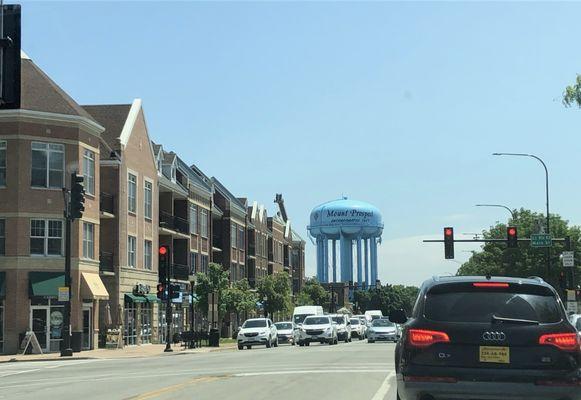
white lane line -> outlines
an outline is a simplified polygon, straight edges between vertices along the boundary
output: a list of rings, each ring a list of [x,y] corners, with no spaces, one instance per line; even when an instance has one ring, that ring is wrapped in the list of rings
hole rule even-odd
[[[97,362],[101,360],[84,360],[86,361],[75,362],[65,361],[61,361],[57,364],[52,366],[46,367],[45,368],[45,369],[49,369],[62,368],[60,367],[79,365]]]
[[[277,375],[300,374],[324,374],[347,373],[385,373],[385,369],[374,369],[358,370],[346,369],[344,370],[298,370],[276,371],[260,372],[246,373],[242,373],[232,374],[232,376],[237,377],[245,377],[262,376]]]
[[[387,394],[391,386],[390,381],[395,375],[395,372],[391,372],[391,373],[387,375],[387,376],[378,390],[372,398],[371,400],[383,400]]]
[[[31,370],[26,370],[15,372],[4,374],[0,375],[0,379],[1,378],[9,376],[21,374],[31,372],[35,372],[41,370],[39,369],[33,369]]]

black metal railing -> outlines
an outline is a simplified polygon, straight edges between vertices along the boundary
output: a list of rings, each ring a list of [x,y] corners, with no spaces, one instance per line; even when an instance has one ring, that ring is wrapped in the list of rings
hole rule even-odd
[[[189,234],[189,222],[185,219],[171,214],[163,211],[160,211],[159,217],[159,221],[160,227],[166,228],[180,233]]]
[[[99,266],[100,272],[114,272],[114,254],[108,252],[100,251],[99,256]]]
[[[174,279],[187,281],[189,278],[190,269],[188,265],[178,264],[172,264],[172,278]]]
[[[106,212],[111,214],[115,214],[114,209],[115,204],[114,203],[114,196],[111,194],[103,192],[100,192],[100,211],[102,212]]]

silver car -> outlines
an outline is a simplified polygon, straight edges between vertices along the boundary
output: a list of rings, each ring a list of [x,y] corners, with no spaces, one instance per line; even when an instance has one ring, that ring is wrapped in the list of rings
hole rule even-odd
[[[398,342],[399,336],[398,329],[395,324],[391,322],[387,319],[375,319],[371,324],[367,332],[368,338],[368,343],[373,343],[376,341],[387,341]]]

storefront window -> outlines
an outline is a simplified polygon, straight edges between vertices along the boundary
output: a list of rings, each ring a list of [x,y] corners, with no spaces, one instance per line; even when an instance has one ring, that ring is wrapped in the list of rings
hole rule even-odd
[[[137,333],[136,326],[137,322],[136,317],[136,305],[132,302],[125,301],[124,320],[124,341],[125,345],[133,345],[137,344]]]
[[[152,307],[151,303],[142,303],[140,312],[141,342],[142,344],[151,343],[152,327]]]
[[[50,315],[49,319],[50,323],[50,352],[60,351],[60,341],[62,340],[62,336],[64,316],[64,306],[50,306]]]

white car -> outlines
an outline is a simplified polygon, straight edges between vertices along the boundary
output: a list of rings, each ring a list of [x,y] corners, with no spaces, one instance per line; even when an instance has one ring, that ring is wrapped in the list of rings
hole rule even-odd
[[[359,341],[366,337],[365,336],[366,332],[366,325],[358,318],[351,318],[350,320],[352,337],[357,337]]]
[[[264,318],[247,319],[239,331],[237,337],[238,349],[242,350],[245,345],[247,349],[251,349],[253,345],[264,345],[269,348],[278,346],[278,342],[277,329],[270,319]]]
[[[309,316],[305,318],[301,327],[300,328],[300,333],[299,346],[309,346],[311,342],[327,343],[331,345],[338,343],[337,329],[331,318],[327,315],[320,315],[316,316]]]
[[[398,330],[395,324],[387,319],[379,318],[373,321],[368,329],[368,343],[373,343],[376,341],[390,341],[397,342],[399,338]]]
[[[333,314],[329,315],[336,324],[338,340],[342,340],[346,343],[351,342],[352,338],[352,331],[351,324],[350,320],[348,316],[344,314]]]
[[[295,337],[297,334],[298,327],[291,321],[285,321],[283,322],[278,322],[274,324],[277,329],[278,343],[288,343],[295,346]]]
[[[580,335],[581,335],[581,314],[573,314],[569,316],[569,320],[572,325],[576,328]]]

